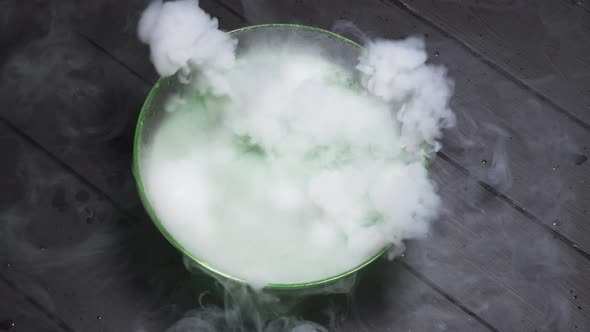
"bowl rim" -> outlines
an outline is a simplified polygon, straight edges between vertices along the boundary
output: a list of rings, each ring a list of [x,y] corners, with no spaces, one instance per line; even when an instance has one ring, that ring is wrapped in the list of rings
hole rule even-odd
[[[213,274],[239,283],[248,284],[248,282],[244,280],[219,270],[212,265],[197,257],[181,245],[166,228],[159,219],[147,196],[141,177],[140,155],[141,151],[140,145],[142,137],[143,128],[147,110],[151,104],[157,91],[165,78],[160,77],[150,90],[146,99],[143,104],[139,114],[135,130],[133,144],[133,172],[140,199],[151,220],[168,241],[185,256],[205,269]],[[263,289],[268,290],[287,290],[306,289],[317,286],[324,285],[349,276],[359,271],[380,257],[391,248],[394,244],[389,244],[357,266],[339,274],[314,281],[295,283],[271,283],[266,285]],[[297,24],[273,23],[247,26],[227,32],[233,34],[245,31],[262,28],[286,28],[299,29],[317,32],[333,37],[362,50],[366,49],[363,46],[347,38],[333,32],[323,29],[315,27]],[[429,162],[427,157],[424,164],[428,172]]]

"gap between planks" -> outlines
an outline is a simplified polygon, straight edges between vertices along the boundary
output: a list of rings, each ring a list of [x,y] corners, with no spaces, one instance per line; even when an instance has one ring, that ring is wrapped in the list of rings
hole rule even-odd
[[[500,66],[494,61],[477,51],[474,47],[454,36],[438,24],[431,20],[425,17],[402,1],[398,0],[377,0],[381,3],[387,6],[395,6],[405,11],[418,20],[424,23],[431,28],[437,31],[447,38],[451,39],[472,55],[484,63],[492,68],[503,76],[524,89],[550,106],[553,110],[562,114],[584,129],[590,131],[590,124],[581,119],[577,116],[555,102],[542,92],[531,86],[521,79],[512,74]]]

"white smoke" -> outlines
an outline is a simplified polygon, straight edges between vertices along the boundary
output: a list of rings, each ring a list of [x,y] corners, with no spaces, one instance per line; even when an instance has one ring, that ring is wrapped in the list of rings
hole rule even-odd
[[[233,66],[235,62],[235,50],[237,41],[227,34],[218,29],[218,21],[199,8],[197,0],[181,0],[163,3],[159,0],[151,3],[144,12],[139,22],[138,31],[139,39],[150,46],[151,59],[158,73],[164,77],[171,76],[179,72],[181,80],[188,81],[190,73],[197,74],[193,80],[201,89],[211,88],[212,92],[223,94],[227,93],[227,84],[221,74]]]
[[[280,36],[251,39],[236,60],[236,40],[217,29],[217,22],[200,9],[196,1],[182,1],[151,4],[143,15],[139,25],[139,37],[150,44],[152,59],[159,72],[166,76],[176,73],[196,84],[171,97],[166,107],[168,116],[151,135],[151,143],[145,150],[141,174],[150,202],[161,220],[177,241],[196,256],[220,270],[241,278],[257,288],[272,283],[310,282],[332,276],[355,267],[392,242],[401,253],[402,240],[424,236],[439,212],[440,200],[424,168],[424,157],[431,151],[439,150],[442,130],[454,124],[454,116],[448,106],[453,87],[443,68],[427,64],[423,40],[415,38],[398,41],[378,40],[369,43],[356,68],[344,68],[317,45]],[[207,97],[207,93],[230,96],[222,99]]]
[[[151,204],[167,229],[184,248],[217,269],[246,281],[256,289],[272,283],[292,283],[309,282],[333,276],[357,266],[389,244],[395,244],[390,257],[403,252],[403,240],[424,236],[440,211],[440,200],[425,168],[425,157],[440,149],[441,131],[454,125],[455,118],[448,105],[454,87],[443,67],[428,65],[423,40],[415,38],[398,41],[381,40],[370,41],[359,57],[357,67],[345,68],[337,55],[329,55],[319,46],[282,36],[249,39],[236,57],[237,40],[218,30],[217,22],[198,7],[197,1],[182,0],[174,2],[154,2],[146,9],[139,23],[139,38],[150,45],[152,62],[162,77],[177,75],[184,84],[165,104],[166,115],[150,135],[149,143],[144,149],[140,174]],[[169,331],[201,329],[215,331],[232,326],[244,329],[242,317],[252,322],[253,330],[324,331],[322,327],[285,317],[274,319],[242,311],[258,307],[249,294],[238,297],[249,303],[232,309],[204,308],[180,320]],[[232,322],[236,313],[237,325]]]
[[[409,152],[420,152],[424,147],[424,143],[431,145],[437,152],[441,147],[442,130],[455,125],[455,116],[448,106],[449,101],[453,91],[453,83],[446,76],[446,69],[441,66],[426,65],[427,55],[423,38],[411,37],[404,40],[378,40],[371,42],[367,45],[367,52],[362,55],[357,69],[363,73],[362,80],[363,85],[373,94],[392,104],[399,120],[402,125],[400,141]]]

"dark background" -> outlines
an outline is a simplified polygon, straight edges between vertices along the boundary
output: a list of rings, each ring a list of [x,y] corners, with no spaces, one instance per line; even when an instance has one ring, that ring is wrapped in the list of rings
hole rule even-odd
[[[355,23],[368,37],[401,38],[414,34],[425,37],[431,62],[446,65],[457,86],[452,105],[458,116],[457,129],[448,132],[431,170],[445,203],[445,211],[428,238],[410,242],[405,256],[393,262],[381,261],[368,268],[352,298],[322,301],[302,313],[303,318],[319,321],[337,330],[361,331],[590,331],[590,155],[590,1],[560,0],[276,0],[200,0],[201,7],[218,18],[225,31],[255,23],[301,23],[331,29],[339,19]],[[207,279],[187,273],[179,256],[151,224],[139,202],[131,169],[133,127],[145,96],[157,77],[149,61],[148,49],[136,40],[136,20],[149,1],[0,0],[0,309],[0,331],[162,331],[195,306],[200,294],[211,286]],[[208,303],[219,303],[219,299],[209,295]]]

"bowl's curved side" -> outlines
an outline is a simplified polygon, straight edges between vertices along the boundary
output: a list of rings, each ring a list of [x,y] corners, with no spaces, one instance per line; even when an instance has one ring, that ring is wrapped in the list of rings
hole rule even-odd
[[[167,230],[159,219],[147,196],[141,177],[141,170],[142,136],[146,117],[151,108],[154,98],[166,78],[160,78],[151,89],[141,109],[135,130],[133,148],[133,170],[140,199],[149,216],[160,231],[169,242],[187,257],[209,272],[217,276],[240,283],[246,284],[246,281],[228,274],[216,269],[210,264],[196,257],[175,240],[171,233]],[[354,268],[334,276],[315,281],[301,283],[287,284],[268,284],[264,289],[271,290],[290,290],[305,289],[325,285],[347,277],[359,271],[380,257],[393,246],[389,244],[364,262]],[[361,45],[349,39],[330,31],[314,27],[294,24],[264,24],[249,26],[228,32],[234,34],[255,29],[268,28],[284,28],[301,29],[325,34],[347,43],[357,48],[364,49]],[[425,162],[425,166],[428,172],[429,161],[427,157]]]

